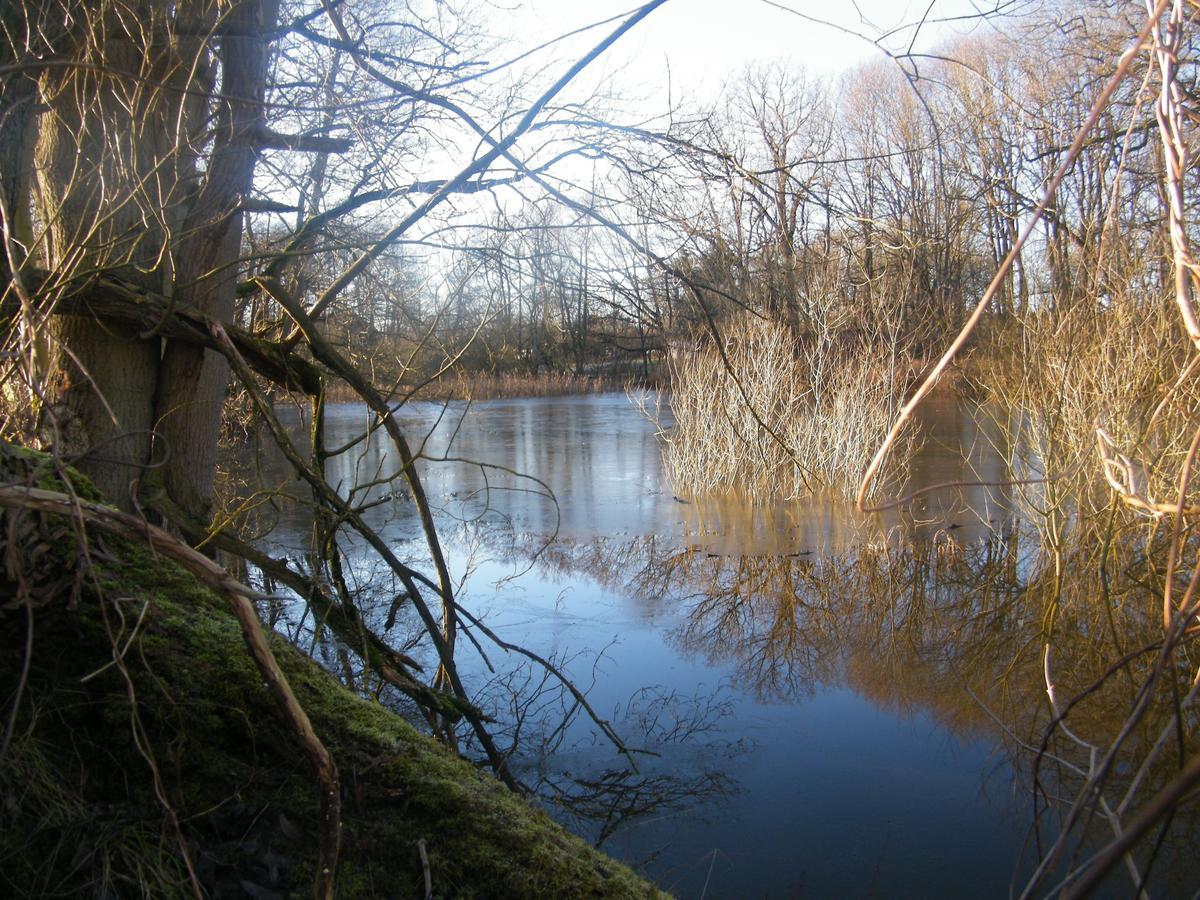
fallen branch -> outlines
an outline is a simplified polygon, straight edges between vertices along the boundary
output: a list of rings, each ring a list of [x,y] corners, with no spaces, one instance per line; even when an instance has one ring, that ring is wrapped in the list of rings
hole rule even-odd
[[[24,275],[32,295],[41,294],[55,315],[75,315],[124,325],[165,338],[180,341],[220,352],[220,346],[211,334],[212,318],[193,308],[176,304],[162,295],[112,273],[104,273],[85,282],[60,288],[45,284],[47,274],[35,271]],[[225,324],[225,332],[247,363],[257,374],[286,389],[313,395],[319,392],[322,381],[321,370],[309,360],[283,345],[260,339],[232,325]],[[19,312],[17,301],[9,298],[0,309],[0,329],[7,331],[12,320]]]

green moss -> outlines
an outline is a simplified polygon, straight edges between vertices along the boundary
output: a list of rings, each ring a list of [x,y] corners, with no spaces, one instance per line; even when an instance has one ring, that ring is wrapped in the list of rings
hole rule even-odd
[[[222,601],[180,569],[139,544],[103,536],[76,607],[40,597],[31,669],[19,718],[19,739],[0,763],[0,795],[18,798],[0,805],[0,894],[35,897],[52,891],[164,896],[188,895],[187,877],[173,824],[158,796],[142,746],[148,750],[198,876],[212,896],[236,896],[253,890],[308,897],[317,847],[317,791],[307,763],[249,657],[236,622]],[[385,709],[356,697],[277,635],[271,646],[300,701],[337,762],[343,786],[343,843],[337,887],[340,897],[404,897],[424,894],[417,842],[424,841],[437,897],[657,897],[655,888],[562,829],[543,813]],[[15,684],[25,653],[21,610],[3,611],[0,599],[0,679]],[[121,665],[113,664],[113,646],[125,650]]]
[[[51,454],[1,442],[0,449],[4,458],[6,474],[31,485],[45,490],[60,491],[64,490],[64,479],[68,482],[75,495],[85,500],[100,502],[103,498],[93,484],[74,467],[57,462]]]

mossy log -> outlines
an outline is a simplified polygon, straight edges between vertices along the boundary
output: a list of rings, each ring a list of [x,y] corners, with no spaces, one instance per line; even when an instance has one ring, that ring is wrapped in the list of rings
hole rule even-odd
[[[308,761],[246,648],[238,623],[223,600],[188,572],[141,542],[81,527],[64,516],[5,509],[0,519],[0,683],[5,685],[0,760],[0,894],[7,896],[172,896],[255,897],[311,896],[321,831],[318,786]],[[271,649],[316,732],[335,758],[341,778],[342,840],[335,886],[339,897],[427,897],[451,897],[660,897],[655,887],[568,833],[538,809],[383,707],[356,697],[281,637],[271,636]],[[49,486],[43,470],[27,480]],[[26,467],[44,465],[24,456]]]

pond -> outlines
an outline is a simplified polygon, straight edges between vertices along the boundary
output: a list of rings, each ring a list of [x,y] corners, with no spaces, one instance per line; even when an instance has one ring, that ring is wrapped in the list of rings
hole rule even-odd
[[[526,659],[459,638],[463,679],[499,717],[500,740],[516,744],[516,772],[548,798],[551,813],[680,897],[1004,896],[1031,871],[1032,792],[1027,772],[1048,717],[1039,641],[1043,610],[1029,602],[1027,539],[1011,495],[996,485],[1006,473],[1001,432],[954,401],[937,402],[924,413],[925,444],[902,490],[950,480],[981,483],[927,494],[903,513],[858,515],[846,501],[820,496],[752,510],[733,499],[680,496],[663,476],[657,426],[621,394],[405,407],[402,421],[424,458],[423,471],[462,604],[503,637],[553,660],[585,690],[593,709],[635,749],[636,772],[581,714],[559,729],[560,713],[580,710]],[[422,535],[409,503],[386,493],[396,464],[381,433],[327,461],[327,477],[345,493],[379,501],[367,515],[392,544],[419,559]],[[373,566],[348,543],[349,577],[378,630],[397,613]],[[300,505],[282,510],[264,544],[297,560],[309,551],[311,520]],[[334,405],[327,410],[327,448],[352,442],[370,423],[364,406]],[[300,633],[310,624],[301,611],[288,610],[279,626]],[[388,637],[402,643],[407,622],[402,610]],[[286,485],[284,469],[268,467],[263,480]],[[429,662],[431,651],[417,644],[408,651]],[[1075,626],[1067,610],[1059,633]]]

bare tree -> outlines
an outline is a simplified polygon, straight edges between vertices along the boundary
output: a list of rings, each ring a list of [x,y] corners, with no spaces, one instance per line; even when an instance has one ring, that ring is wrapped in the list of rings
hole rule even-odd
[[[271,655],[248,598],[261,596],[137,514],[160,520],[189,540],[240,559],[313,604],[322,620],[382,683],[416,701],[436,731],[452,741],[456,722],[464,719],[502,781],[519,788],[456,670],[455,651],[461,614],[413,447],[396,417],[397,382],[375,383],[340,340],[353,296],[381,260],[395,267],[400,246],[435,247],[437,229],[454,227],[448,198],[480,194],[526,176],[525,170],[487,174],[538,126],[544,126],[529,155],[546,154],[534,169],[552,167],[574,140],[545,121],[556,97],[596,58],[664,1],[649,2],[623,18],[549,82],[521,89],[529,95],[507,106],[487,90],[490,67],[473,56],[477,35],[467,12],[442,4],[411,4],[399,18],[387,4],[283,3],[273,0],[171,3],[32,1],[4,6],[0,44],[0,169],[8,398],[21,397],[36,410],[45,443],[59,463],[76,463],[121,510],[9,483],[4,505],[71,515],[95,528],[148,540],[228,598],[259,668],[318,776],[322,811],[318,895],[332,896],[340,826],[338,772]],[[310,569],[271,556],[238,534],[239,514],[211,519],[220,413],[231,371],[261,427],[309,491],[315,511]],[[398,470],[383,482],[389,495],[411,504],[426,541],[427,560],[413,565],[372,527],[366,514],[379,501],[360,485],[348,497],[325,477],[324,391],[336,382],[366,402],[374,418],[359,440],[385,433]],[[402,592],[438,662],[431,681],[367,625],[346,576],[343,542],[349,533],[371,548]],[[271,390],[310,397],[311,439],[306,447],[274,414]],[[416,169],[432,156],[448,168],[433,177]],[[22,701],[19,690],[6,721],[16,723]],[[365,303],[355,312],[370,321],[375,312]],[[561,680],[552,662],[533,658]]]

